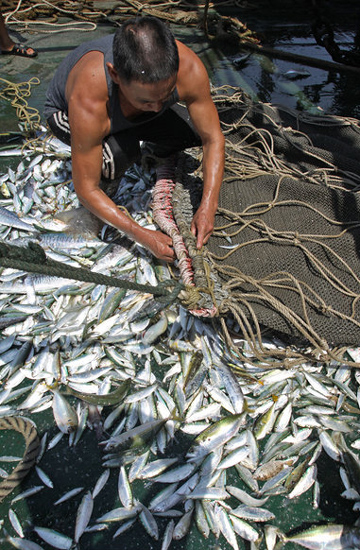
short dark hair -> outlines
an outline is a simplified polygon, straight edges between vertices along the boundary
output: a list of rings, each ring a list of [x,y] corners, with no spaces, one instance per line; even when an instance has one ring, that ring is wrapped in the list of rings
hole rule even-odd
[[[149,16],[142,16],[130,19],[123,24],[116,32],[114,37],[113,48],[114,67],[120,78],[127,82],[138,81],[145,83],[152,83],[167,80],[177,73],[179,66],[179,55],[175,39],[168,25],[155,17]]]

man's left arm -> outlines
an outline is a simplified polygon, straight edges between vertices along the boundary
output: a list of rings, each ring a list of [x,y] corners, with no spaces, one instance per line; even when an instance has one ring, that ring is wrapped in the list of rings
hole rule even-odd
[[[218,117],[216,109],[211,99],[211,104],[204,108],[203,113],[204,125],[211,133],[201,131],[200,125],[195,123],[198,131],[202,140],[203,158],[203,191],[200,205],[194,216],[191,226],[192,233],[196,236],[197,242],[197,248],[200,249],[208,240],[211,235],[214,228],[214,221],[217,208],[220,189],[223,180],[225,149],[224,144],[225,140],[220,128],[217,128],[218,122]],[[211,124],[210,115],[213,108],[216,114]],[[189,109],[190,114],[193,120],[193,116]]]
[[[218,199],[223,177],[225,152],[225,139],[220,127],[219,116],[211,96],[209,79],[205,67],[197,56],[192,51],[189,56],[192,68],[182,80],[183,96],[191,118],[202,141],[203,155],[203,191],[201,203],[192,221],[191,230],[196,237],[198,250],[207,242],[214,228],[214,219],[218,204]]]

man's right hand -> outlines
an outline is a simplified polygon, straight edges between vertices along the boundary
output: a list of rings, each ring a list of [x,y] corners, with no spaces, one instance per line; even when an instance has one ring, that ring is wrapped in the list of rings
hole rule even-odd
[[[141,243],[157,258],[168,262],[173,263],[175,259],[175,254],[174,252],[172,238],[160,231],[148,230],[146,237],[141,239]]]

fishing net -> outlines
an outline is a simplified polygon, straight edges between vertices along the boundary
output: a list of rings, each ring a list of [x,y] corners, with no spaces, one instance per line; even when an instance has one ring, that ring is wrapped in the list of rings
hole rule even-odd
[[[216,292],[216,286],[208,276],[208,290],[228,339],[234,328],[261,351],[264,329],[277,333],[289,341],[311,346],[313,357],[340,357],[334,350],[342,346],[358,344],[360,337],[360,264],[359,253],[360,223],[359,219],[360,205],[359,187],[360,179],[360,129],[358,120],[328,115],[300,112],[279,106],[254,102],[243,92],[225,86],[213,93],[226,139],[226,163],[224,180],[221,190],[214,232],[203,254],[204,261],[221,292]],[[180,163],[177,178],[192,197],[193,210],[198,206],[199,166],[194,163],[194,156],[186,155]]]

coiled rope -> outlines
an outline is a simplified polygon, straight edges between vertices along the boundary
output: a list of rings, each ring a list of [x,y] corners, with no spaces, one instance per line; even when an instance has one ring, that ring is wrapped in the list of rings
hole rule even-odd
[[[28,105],[27,99],[31,94],[31,87],[40,84],[40,80],[36,77],[32,77],[29,81],[18,83],[14,83],[0,77],[0,97],[5,100],[10,102],[12,107],[16,108],[16,114],[21,125],[23,126],[26,133],[32,132],[40,127],[41,117],[38,110]]]
[[[16,3],[11,0],[4,0],[2,4],[2,11],[7,26],[14,25],[20,32],[27,31],[46,33],[53,33],[73,30],[87,32],[92,31],[96,28],[99,21],[105,21],[115,26],[119,26],[123,21],[125,17],[132,17],[140,14],[154,16],[173,24],[198,27],[203,26],[207,38],[215,39],[219,34],[221,39],[238,40],[239,43],[245,41],[258,42],[255,34],[236,18],[223,16],[216,12],[217,4],[222,7],[238,7],[237,0],[220,0],[211,3],[207,0],[200,4],[184,0],[148,0],[144,2],[137,0],[123,0],[112,4],[110,8],[106,7],[99,9],[97,3],[84,0],[76,2],[68,1],[51,2],[47,0],[42,0],[32,3],[27,0],[20,0]],[[68,21],[61,23],[57,20],[59,16],[81,20],[79,21]],[[209,25],[214,29],[214,35],[209,34]]]
[[[19,0],[14,10],[4,13],[5,24],[8,26],[16,25],[19,31],[27,31],[40,30],[41,33],[45,34],[68,31],[87,32],[96,30],[97,23],[88,19],[98,19],[106,14],[102,11],[89,10],[85,2],[62,2],[52,3],[47,0],[43,0],[34,4],[25,5],[29,3],[22,0]],[[77,22],[74,21],[59,23],[57,13],[62,16],[73,17],[82,20]],[[43,19],[38,15],[48,15],[49,19]],[[45,28],[50,26],[50,29]]]
[[[33,466],[39,453],[40,443],[35,425],[31,420],[17,416],[8,416],[0,418],[0,430],[13,430],[19,432],[25,438],[25,449],[23,457],[9,476],[0,483],[0,502],[17,486],[28,473]]]

